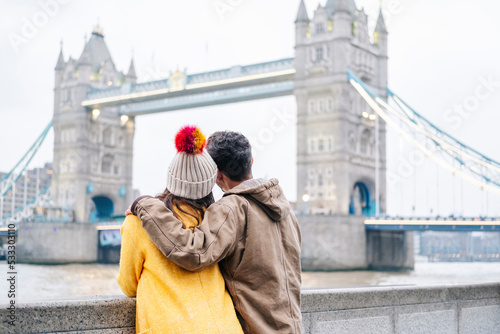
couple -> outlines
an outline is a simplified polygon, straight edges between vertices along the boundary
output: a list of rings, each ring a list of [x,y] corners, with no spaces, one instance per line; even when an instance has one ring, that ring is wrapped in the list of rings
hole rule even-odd
[[[122,246],[118,282],[123,292],[130,297],[137,296],[136,333],[256,333],[260,334],[283,333],[301,333],[300,288],[301,280],[300,257],[300,232],[298,224],[289,204],[276,180],[253,179],[251,147],[247,138],[239,133],[227,131],[213,133],[205,144],[205,137],[197,127],[186,126],[176,134],[175,143],[178,152],[170,164],[165,192],[155,197],[142,196],[134,201],[122,226]],[[223,198],[214,203],[212,192],[215,183],[224,191]]]

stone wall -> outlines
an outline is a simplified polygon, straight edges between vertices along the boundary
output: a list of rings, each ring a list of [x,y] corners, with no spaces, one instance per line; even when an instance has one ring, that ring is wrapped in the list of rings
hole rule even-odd
[[[302,233],[302,244],[301,257],[303,270],[308,271],[318,271],[341,270],[363,269],[367,268],[366,249],[366,234],[364,224],[364,217],[358,216],[316,215],[298,215],[297,217]]]
[[[487,284],[426,287],[389,287],[309,291],[304,293],[302,302],[303,322],[303,333],[326,334],[369,334],[397,334],[401,333],[422,334],[487,334],[500,333],[500,283]]]
[[[51,264],[96,262],[98,254],[98,234],[95,224],[65,223],[58,223],[49,222],[45,223],[20,223],[18,233],[16,254],[17,262]]]
[[[319,290],[303,290],[302,298],[303,334],[372,334],[376,333],[387,334],[411,333],[416,334],[435,333],[486,334],[499,333],[500,323],[500,283],[426,287],[405,286]],[[134,334],[135,312],[135,299],[110,296],[45,302],[18,305],[16,312],[16,326],[12,327],[7,324],[8,309],[6,304],[0,305],[0,333],[48,333],[52,332],[65,333],[116,334]]]

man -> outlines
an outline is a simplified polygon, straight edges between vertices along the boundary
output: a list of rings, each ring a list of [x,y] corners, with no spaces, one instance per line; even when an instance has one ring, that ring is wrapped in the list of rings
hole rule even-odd
[[[203,223],[195,228],[194,233],[189,230],[183,229],[181,224],[159,199],[148,197],[140,197],[132,204],[131,211],[141,219],[144,228],[154,243],[162,253],[179,266],[191,271],[199,271],[218,263],[225,279],[227,288],[232,297],[240,321],[245,333],[301,333],[300,288],[301,283],[300,250],[301,234],[296,218],[276,179],[266,180],[253,178],[251,168],[253,161],[249,140],[240,133],[226,131],[214,133],[208,140],[207,149],[217,166],[216,184],[225,192],[223,198],[209,207],[204,216]]]

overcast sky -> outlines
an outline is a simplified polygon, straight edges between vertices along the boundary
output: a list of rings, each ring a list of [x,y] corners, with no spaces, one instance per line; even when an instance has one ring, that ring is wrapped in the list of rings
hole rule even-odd
[[[23,37],[23,29],[42,13],[44,5],[56,0],[24,1],[0,0],[0,58],[2,62],[0,82],[0,114],[3,126],[0,132],[0,171],[10,170],[34,141],[52,117],[54,73],[61,38],[65,57],[79,58],[83,48],[85,35],[89,36],[97,20],[104,29],[105,38],[117,69],[127,71],[133,52],[139,81],[162,79],[177,68],[193,73],[284,58],[294,56],[294,22],[299,0],[194,0],[190,1],[64,0],[48,19],[18,45],[12,42],[15,35]],[[389,86],[417,110],[444,130],[492,158],[500,160],[499,137],[500,75],[500,2],[493,0],[384,0],[383,6],[389,33]],[[296,200],[296,155],[295,98],[291,96],[279,98],[137,117],[134,150],[134,187],[145,193],[154,194],[164,189],[167,167],[174,153],[173,136],[178,128],[187,123],[197,123],[207,135],[213,131],[228,129],[239,131],[258,142],[259,134],[277,114],[287,116],[286,128],[255,150],[254,176],[278,177],[289,199]],[[417,214],[428,214],[431,208],[441,214],[457,213],[476,214],[483,212],[499,215],[498,197],[484,195],[465,184],[462,191],[462,183],[442,171],[438,173],[441,189],[437,198],[436,168],[429,163],[426,173],[423,165],[400,183],[388,187],[388,209],[391,214],[411,213],[415,204]],[[401,156],[399,137],[392,132],[388,132],[388,169],[396,173],[411,150],[404,144]],[[464,115],[458,114],[454,106],[466,103],[484,81],[499,82],[490,86],[490,93]],[[38,166],[52,159],[53,139],[52,133],[31,165]],[[370,28],[374,25],[380,0],[356,0],[357,6],[363,7],[370,16]],[[319,2],[315,0],[307,0],[306,5],[311,15]],[[461,210],[462,192],[465,209]]]

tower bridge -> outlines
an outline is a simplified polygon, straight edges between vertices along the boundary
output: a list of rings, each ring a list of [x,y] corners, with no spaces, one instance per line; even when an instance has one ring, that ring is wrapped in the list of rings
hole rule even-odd
[[[380,11],[374,32],[368,32],[366,12],[357,9],[353,0],[328,0],[325,6],[318,6],[311,19],[302,0],[295,21],[295,57],[195,74],[177,70],[164,80],[138,83],[133,59],[126,73],[117,70],[106,45],[104,35],[99,26],[94,29],[79,58],[66,60],[61,49],[55,68],[54,111],[53,121],[54,137],[54,153],[52,183],[50,194],[53,205],[70,210],[76,222],[106,219],[116,213],[124,212],[133,199],[132,186],[132,164],[135,117],[147,114],[290,95],[294,95],[297,103],[297,212],[302,213],[301,222],[308,226],[335,217],[350,224],[352,216],[385,216],[387,199],[386,178],[386,133],[388,125],[414,142],[416,147],[435,159],[446,169],[484,189],[499,193],[498,180],[500,165],[466,146],[438,129],[406,104],[387,87],[388,35],[383,16]],[[432,223],[417,224],[413,221],[388,219],[382,220],[368,220],[352,233],[360,236],[356,241],[365,249],[370,247],[370,240],[382,240],[409,255],[396,260],[398,267],[411,266],[407,231],[429,229],[428,225],[452,229],[458,226],[479,226],[477,222],[461,219],[467,223],[445,224]],[[2,198],[16,181],[11,176],[2,180]],[[496,220],[479,224],[493,230],[499,228]],[[399,109],[389,105],[389,99],[394,99]],[[12,175],[22,174],[17,164]],[[410,137],[415,132],[420,138]]]
[[[298,200],[298,211],[314,214],[360,214],[371,215],[385,211],[386,203],[385,173],[386,169],[385,124],[360,116],[370,109],[346,80],[349,69],[355,71],[367,85],[381,96],[386,97],[387,75],[387,31],[381,13],[372,36],[368,31],[366,13],[355,10],[354,1],[341,1],[329,0],[325,6],[319,6],[310,20],[302,1],[296,19],[296,36],[295,57],[195,74],[177,70],[164,80],[138,83],[133,60],[126,74],[116,69],[100,27],[95,28],[79,59],[64,59],[62,48],[55,69],[54,130],[54,170],[51,193],[56,205],[70,207],[77,222],[107,216],[114,212],[123,212],[132,200],[132,164],[135,117],[146,114],[288,95],[296,96],[298,119],[297,128],[298,140],[297,163],[298,197],[308,200]]]

